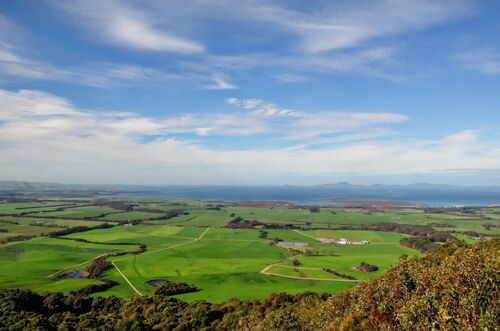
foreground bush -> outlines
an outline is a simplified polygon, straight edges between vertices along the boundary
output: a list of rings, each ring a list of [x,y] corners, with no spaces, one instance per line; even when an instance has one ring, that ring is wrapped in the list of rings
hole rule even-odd
[[[212,304],[202,301],[187,303],[163,295],[122,300],[115,298],[92,298],[76,293],[65,296],[58,294],[41,295],[25,290],[0,290],[0,329],[17,330],[245,330],[498,330],[500,326],[500,239],[494,239],[467,246],[461,242],[445,245],[437,252],[422,258],[402,258],[399,265],[389,269],[384,276],[364,283],[331,297],[325,294],[305,293],[296,295],[274,294],[265,299],[250,301],[231,300],[221,304]]]
[[[160,284],[155,291],[155,295],[160,295],[169,296],[181,294],[194,292],[199,291],[199,289],[193,285],[183,282],[175,282],[167,280],[163,280]]]

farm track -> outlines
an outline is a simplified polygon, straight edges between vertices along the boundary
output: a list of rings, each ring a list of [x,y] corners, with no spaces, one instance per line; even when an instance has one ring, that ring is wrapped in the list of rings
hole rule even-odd
[[[154,253],[186,245],[194,243],[203,239],[203,238],[210,229],[211,228],[207,228],[199,237],[195,238],[191,241],[178,244],[161,249],[153,251],[143,253],[142,255]],[[133,290],[141,296],[143,296],[143,295],[132,283],[125,275],[116,265],[115,263],[117,260],[111,262],[112,264],[120,274]],[[135,270],[135,257],[137,256],[132,256],[134,259],[133,266]],[[124,259],[119,259],[122,260]],[[137,270],[136,271],[138,274]]]
[[[131,282],[122,272],[116,265],[114,261],[111,261],[112,264],[115,268],[125,280],[128,284],[135,292],[141,296],[143,296],[143,295]]]
[[[294,267],[282,265],[280,264],[287,260],[292,260],[300,256],[300,254],[290,257],[286,258],[279,261],[271,264],[262,269],[259,273],[270,276],[274,276],[292,279],[303,280],[322,281],[345,282],[360,282],[360,280],[335,279],[320,278],[308,277],[294,276],[286,275],[270,272],[268,271],[274,267],[280,267],[293,269],[304,270],[322,270],[321,268],[309,267]]]
[[[319,241],[318,239],[312,236],[306,234],[298,230],[292,230],[295,232],[309,238],[314,240]]]
[[[58,271],[46,277],[49,278],[53,277],[55,276],[69,269],[70,269],[84,265],[93,261],[101,257],[105,257],[110,255],[112,254],[121,253],[125,251],[113,251],[115,252],[110,252],[102,254],[84,262],[61,269]]]
[[[197,238],[196,239],[195,241],[201,240],[211,228],[210,227],[208,228]]]
[[[208,239],[204,239],[207,241],[226,241],[243,242],[258,242],[262,243],[262,240],[258,240],[244,239],[229,239],[215,238],[212,238]]]
[[[292,260],[302,255],[298,254],[293,256],[285,258],[277,262],[272,263],[269,265],[263,268],[259,273],[264,274],[268,274],[268,270],[272,268],[274,266],[276,266],[282,263],[287,260]]]
[[[360,282],[360,280],[356,280],[338,279],[332,279],[320,278],[308,277],[292,276],[279,274],[270,272],[266,272],[265,275],[275,276],[280,277],[292,279],[303,280],[322,281],[341,282]]]
[[[316,267],[307,267],[293,266],[289,266],[278,264],[274,266],[276,267],[285,268],[294,269],[311,270],[323,270],[322,268]]]
[[[117,251],[113,252],[110,252],[102,254],[91,259],[75,265],[69,266],[47,276],[49,278],[53,277],[67,270],[87,264],[101,257],[105,257],[114,254],[123,252],[125,251]],[[201,235],[196,238],[191,238],[190,242],[185,242],[154,251],[146,252],[143,254],[154,253],[161,251],[178,247],[189,244],[202,240],[203,238],[210,229],[211,228],[207,228]],[[118,260],[123,260],[123,258],[110,262],[113,266],[119,273],[122,277],[135,292],[141,296],[144,296],[132,283],[118,267],[114,262]],[[133,256],[129,256],[124,258],[137,257],[134,254]],[[134,270],[135,268],[135,260],[134,262]],[[182,238],[187,238],[186,236]]]

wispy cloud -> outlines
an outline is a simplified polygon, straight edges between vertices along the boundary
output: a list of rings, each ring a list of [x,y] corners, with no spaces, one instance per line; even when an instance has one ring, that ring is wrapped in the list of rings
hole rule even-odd
[[[213,82],[206,86],[207,89],[220,90],[228,90],[237,88],[236,86],[226,80],[228,79],[222,76],[222,74],[212,74]]]
[[[494,50],[496,49],[485,47],[487,48],[480,48],[464,52],[455,56],[454,59],[456,63],[465,68],[477,71],[484,74],[499,75],[500,73],[500,51]]]
[[[398,47],[388,46],[386,40],[391,37],[419,30],[431,28],[448,21],[470,15],[474,10],[474,2],[470,0],[399,0],[340,2],[315,1],[304,4],[279,1],[251,0],[237,3],[229,0],[216,1],[192,0],[187,4],[180,2],[161,2],[146,0],[139,3],[131,1],[78,1],[74,2],[58,1],[48,2],[87,31],[90,38],[112,46],[119,45],[151,52],[163,51],[175,53],[184,56],[175,69],[182,70],[186,64],[196,65],[212,77],[212,81],[201,86],[210,89],[230,89],[240,85],[233,78],[239,73],[251,74],[255,69],[265,68],[264,74],[283,83],[299,82],[309,73],[328,75],[340,73],[357,74],[395,81],[403,80],[410,73],[400,72],[401,66],[397,65]],[[214,38],[209,38],[214,21],[218,21],[242,38],[231,39],[224,48],[236,50],[223,53],[217,52],[211,43]],[[238,50],[247,48],[246,39],[258,39],[268,43],[279,42],[279,47],[259,53]]]
[[[258,115],[262,115],[267,117],[271,117],[275,116],[280,117],[304,117],[307,115],[305,113],[284,108],[280,108],[276,105],[259,99],[240,99],[232,97],[227,99],[227,103],[249,111],[253,114]]]
[[[292,42],[291,47],[296,50],[309,53],[314,53],[332,50],[349,49],[361,47],[374,40],[399,34],[430,28],[448,21],[467,16],[474,12],[475,4],[472,0],[443,0],[439,1],[425,0],[389,0],[371,1],[367,0],[353,1],[310,1],[306,3],[297,2],[252,0],[240,2],[236,5],[230,0],[211,1],[203,0],[190,1],[189,7],[173,2],[161,5],[156,8],[166,14],[181,15],[186,20],[201,21],[215,19],[246,27],[265,26],[266,34],[277,36],[288,34]]]
[[[59,1],[52,4],[62,9],[71,16],[71,19],[77,22],[90,33],[90,36],[107,43],[148,51],[158,51],[188,54],[203,52],[204,46],[198,42],[171,33],[167,27],[163,26],[161,18],[165,19],[164,13],[158,13],[146,10],[141,6],[132,2],[114,1],[81,0],[83,1]]]
[[[128,63],[98,62],[90,62],[72,66],[66,65],[53,65],[49,60],[32,56],[33,51],[31,46],[27,46],[33,37],[12,21],[0,14],[0,82],[37,81],[57,81],[102,88],[110,88],[137,84],[146,82],[155,85],[167,85],[188,86],[199,89],[232,89],[237,88],[225,74],[218,72],[217,68],[211,68],[207,66],[189,67],[173,64],[168,65],[169,70]]]

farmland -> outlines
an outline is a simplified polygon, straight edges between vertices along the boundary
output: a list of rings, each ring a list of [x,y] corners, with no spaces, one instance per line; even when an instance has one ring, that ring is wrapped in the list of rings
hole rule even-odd
[[[163,199],[125,199],[35,200],[28,202],[0,202],[0,287],[26,288],[41,292],[69,292],[110,281],[113,285],[94,292],[93,296],[116,296],[121,298],[154,294],[156,287],[145,283],[152,280],[166,280],[193,284],[199,291],[175,295],[186,301],[203,299],[212,302],[222,302],[230,298],[257,299],[277,292],[298,293],[308,291],[334,293],[368,279],[381,276],[392,265],[397,264],[401,256],[418,256],[424,254],[412,246],[402,245],[402,239],[419,237],[428,240],[430,245],[440,245],[439,240],[424,238],[440,238],[441,234],[469,242],[500,235],[498,208],[452,209],[431,210],[404,208],[371,209],[353,208],[310,208],[306,206],[274,205],[256,206]],[[70,273],[85,273],[97,257],[104,257],[108,264],[97,278],[82,277],[64,278]],[[357,269],[363,262],[377,267],[372,273]]]

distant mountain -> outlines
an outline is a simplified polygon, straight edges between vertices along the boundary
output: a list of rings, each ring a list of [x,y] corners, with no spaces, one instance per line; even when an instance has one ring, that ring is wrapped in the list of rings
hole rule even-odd
[[[0,190],[13,190],[18,191],[41,190],[50,190],[67,188],[67,185],[58,184],[56,183],[38,182],[16,181],[0,181]]]
[[[343,188],[350,187],[363,186],[361,185],[354,185],[348,182],[338,182],[336,183],[331,183],[316,185],[318,187],[326,187],[330,188],[341,187]]]

